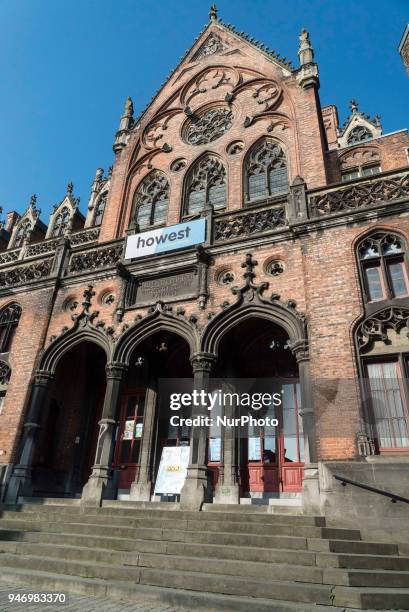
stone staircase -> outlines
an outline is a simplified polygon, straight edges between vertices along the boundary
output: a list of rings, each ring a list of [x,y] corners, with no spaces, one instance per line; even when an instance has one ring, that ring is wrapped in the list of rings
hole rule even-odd
[[[396,544],[361,541],[358,530],[327,527],[324,517],[303,515],[290,507],[267,507],[205,505],[203,512],[180,511],[177,504],[148,504],[132,502],[107,502],[100,508],[84,508],[75,500],[44,500],[43,504],[27,503],[17,506],[3,506],[0,515],[0,580],[11,585],[23,585],[31,590],[76,593],[132,602],[158,601],[195,610],[230,610],[248,612],[277,611],[333,611],[350,609],[409,610],[409,557],[400,555]]]

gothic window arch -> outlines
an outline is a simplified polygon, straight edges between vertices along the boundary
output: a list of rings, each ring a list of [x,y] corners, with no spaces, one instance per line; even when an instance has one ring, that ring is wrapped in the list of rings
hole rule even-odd
[[[14,247],[18,248],[22,246],[25,239],[27,235],[32,228],[32,225],[29,219],[26,219],[19,224],[16,231],[14,242]]]
[[[167,177],[160,171],[154,170],[144,178],[138,187],[134,199],[134,220],[138,227],[142,229],[152,226],[162,225],[166,222],[169,198],[169,183]]]
[[[367,302],[373,302],[405,297],[409,295],[409,290],[407,258],[407,247],[403,238],[399,235],[388,232],[374,232],[364,238],[358,243],[357,252],[364,295]]]
[[[18,325],[21,314],[21,306],[16,303],[11,303],[3,308],[0,312],[0,353],[4,353],[9,352],[16,329]]]
[[[369,129],[362,125],[358,125],[353,128],[348,135],[347,142],[349,145],[358,143],[363,142],[372,138],[372,134]]]
[[[95,206],[94,217],[94,226],[100,226],[103,218],[107,200],[107,197],[108,193],[106,192],[99,197]]]
[[[208,205],[212,206],[214,210],[220,210],[226,208],[226,171],[223,163],[218,157],[211,155],[206,155],[195,162],[190,169],[187,175],[185,192],[184,215],[189,216],[199,213]]]
[[[245,199],[248,204],[263,198],[271,197],[288,192],[289,185],[288,180],[287,161],[285,153],[279,144],[269,139],[263,139],[262,141],[253,146],[246,158],[244,171],[245,189]]]
[[[52,237],[59,237],[63,235],[68,227],[70,220],[70,212],[68,208],[64,207],[58,214],[55,219],[53,226]]]

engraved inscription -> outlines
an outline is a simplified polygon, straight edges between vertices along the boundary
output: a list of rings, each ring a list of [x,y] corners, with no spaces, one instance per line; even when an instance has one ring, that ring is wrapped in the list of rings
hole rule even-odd
[[[144,280],[140,279],[138,283],[139,285],[137,291],[135,305],[140,304],[155,303],[159,300],[176,299],[180,297],[184,297],[198,294],[197,293],[198,284],[197,275],[193,269],[191,271],[175,274],[168,276],[158,277]]]

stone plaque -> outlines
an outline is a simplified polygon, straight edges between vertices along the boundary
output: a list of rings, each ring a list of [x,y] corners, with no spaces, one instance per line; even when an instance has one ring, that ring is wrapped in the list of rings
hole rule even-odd
[[[168,301],[177,300],[181,298],[196,297],[198,292],[198,277],[195,270],[187,270],[171,274],[143,279],[138,279],[136,293],[135,306],[146,304],[154,304],[158,301]]]

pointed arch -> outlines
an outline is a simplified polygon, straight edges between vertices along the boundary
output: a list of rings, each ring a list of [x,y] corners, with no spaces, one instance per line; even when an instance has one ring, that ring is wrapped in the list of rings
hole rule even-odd
[[[65,232],[69,226],[71,215],[69,210],[67,206],[64,206],[57,215],[53,223],[52,232],[52,237],[58,237],[63,236]]]
[[[154,311],[147,316],[137,322],[120,337],[115,349],[113,360],[129,365],[131,356],[135,348],[146,338],[159,331],[169,331],[183,338],[187,343],[189,347],[191,356],[195,354],[198,350],[199,344],[199,338],[198,333],[193,325],[189,323],[181,317],[173,315],[172,313],[164,309],[163,304],[159,302]]]
[[[288,174],[288,164],[287,155],[283,146],[279,141],[269,137],[261,137],[248,151],[244,161],[243,175],[244,181],[244,192],[245,206],[263,199],[276,196],[288,192],[289,187]]]
[[[220,343],[224,335],[238,324],[249,318],[258,318],[267,320],[282,327],[288,334],[293,352],[297,353],[300,349],[305,355],[308,345],[306,323],[305,318],[292,307],[282,303],[277,300],[273,301],[263,300],[258,294],[249,301],[243,296],[234,304],[215,316],[208,324],[204,330],[201,340],[201,351],[217,355]]]
[[[209,204],[214,210],[222,210],[226,208],[227,192],[227,175],[225,166],[220,157],[212,153],[205,153],[197,159],[193,163],[186,174],[184,189],[184,195],[183,216],[190,216],[199,213]]]
[[[155,169],[148,174],[144,178],[138,186],[135,192],[133,206],[133,220],[139,229],[143,229],[149,227],[162,225],[166,223],[170,191],[169,182],[165,174],[161,171]]]
[[[98,198],[95,206],[93,220],[93,226],[98,227],[102,224],[102,222],[106,206],[108,194],[108,191],[104,191]]]
[[[108,336],[102,330],[87,323],[84,324],[75,324],[74,327],[64,333],[52,341],[48,348],[42,354],[38,370],[45,371],[54,374],[58,363],[63,356],[74,347],[84,342],[89,342],[95,344],[104,350],[109,364],[113,345]]]

